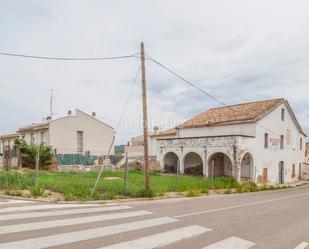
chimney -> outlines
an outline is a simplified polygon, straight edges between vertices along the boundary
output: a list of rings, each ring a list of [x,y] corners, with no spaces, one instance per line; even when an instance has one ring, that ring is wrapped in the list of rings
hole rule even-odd
[[[96,117],[96,112],[92,112],[92,117]]]
[[[159,127],[158,126],[154,126],[154,134],[157,134],[159,131]]]
[[[68,112],[68,116],[71,116],[72,115],[72,111],[70,109]]]

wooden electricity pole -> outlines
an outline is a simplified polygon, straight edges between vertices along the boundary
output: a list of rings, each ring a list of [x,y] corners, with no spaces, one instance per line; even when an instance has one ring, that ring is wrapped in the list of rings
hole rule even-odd
[[[143,106],[143,123],[144,143],[144,183],[145,189],[149,190],[150,189],[149,170],[149,160],[148,139],[148,123],[147,106],[147,102],[146,83],[145,62],[145,57],[144,44],[145,43],[141,42],[141,66],[142,82],[142,86]]]

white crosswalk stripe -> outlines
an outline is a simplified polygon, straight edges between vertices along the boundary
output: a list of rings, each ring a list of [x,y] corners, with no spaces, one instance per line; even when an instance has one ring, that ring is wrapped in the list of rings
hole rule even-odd
[[[190,226],[178,229],[149,236],[138,239],[109,246],[101,248],[102,249],[150,249],[165,246],[172,243],[182,240],[190,238],[207,232],[211,230],[209,229],[195,225],[191,226]]]
[[[309,245],[309,243],[305,242],[303,242],[296,247],[294,248],[297,249],[304,249],[308,247]]]
[[[37,249],[44,248],[61,245],[69,243],[81,241],[111,235],[147,228],[153,227],[161,225],[169,224],[177,221],[176,219],[168,217],[160,217],[162,218],[157,218],[127,223],[124,223],[119,225],[115,225],[84,230],[79,231],[60,234],[46,236],[18,241],[11,242],[0,244],[0,249]]]
[[[17,214],[11,214],[1,215],[0,217],[0,221],[5,221],[19,219],[33,218],[48,217],[64,215],[79,214],[84,214],[100,212],[117,211],[129,209],[133,208],[132,207],[124,205],[122,206],[104,206],[92,208],[78,209],[60,210],[56,210],[44,212],[33,212]]]
[[[254,246],[255,244],[253,242],[241,239],[233,236],[226,239],[220,241],[211,245],[205,247],[202,249],[247,249]]]
[[[151,214],[151,212],[145,211],[135,211],[131,212],[121,213],[101,215],[96,216],[84,217],[69,219],[39,222],[33,223],[22,224],[12,225],[5,226],[5,229],[0,229],[0,234],[4,234],[13,233],[32,230],[44,229],[65,226],[83,224],[88,223],[104,221],[117,219],[134,217]]]
[[[159,227],[170,224],[176,223],[175,225],[171,225],[172,229],[160,231],[153,234],[146,233],[145,236],[134,237],[127,241],[115,241],[113,245],[106,241],[95,244],[96,248],[107,249],[148,249],[166,246],[185,240],[192,239],[197,236],[202,235],[212,230],[199,225],[179,225],[178,220],[170,217],[145,217],[154,213],[144,210],[130,210],[134,207],[118,204],[105,205],[95,204],[40,204],[36,202],[17,200],[7,200],[5,204],[17,204],[14,206],[1,208],[1,204],[5,202],[0,202],[0,221],[6,222],[7,225],[0,224],[0,234],[3,242],[0,241],[0,249],[37,249],[51,247],[57,247],[66,248],[70,243],[83,242],[88,243],[88,240],[95,240],[100,241],[100,238],[141,230],[149,228]],[[248,249],[256,244],[255,243],[236,237],[230,237],[205,247],[202,249]],[[295,249],[304,249],[309,244],[304,242]],[[117,219],[117,224],[110,223],[106,224],[97,222],[112,221]],[[48,221],[41,219],[51,217],[55,217]],[[26,202],[29,205],[23,206],[17,206]],[[22,236],[20,240],[14,241],[18,236]],[[130,218],[130,222],[121,219]],[[73,232],[70,226],[75,226]],[[72,217],[66,217],[69,215],[76,215]],[[46,230],[43,234],[39,231]],[[95,226],[87,226],[95,223]],[[13,241],[8,238],[12,237]],[[77,225],[85,225],[80,227]]]
[[[26,206],[10,207],[0,208],[0,213],[6,212],[25,211],[43,210],[50,209],[63,208],[67,208],[86,207],[90,207],[99,206],[99,204],[46,204],[42,205],[32,205]]]

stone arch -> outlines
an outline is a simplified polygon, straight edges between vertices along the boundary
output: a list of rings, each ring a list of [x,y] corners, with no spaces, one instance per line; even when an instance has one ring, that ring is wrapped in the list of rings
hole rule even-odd
[[[165,173],[177,173],[177,163],[179,159],[178,155],[176,153],[172,152],[167,152],[164,156],[163,158],[164,170]]]
[[[203,175],[203,162],[202,158],[198,153],[194,152],[188,152],[183,158],[184,172],[185,174],[196,175]]]
[[[242,180],[253,180],[254,166],[253,158],[251,154],[252,153],[247,152],[242,156],[241,163],[241,170],[240,175]]]
[[[213,154],[212,154],[209,159],[208,162],[208,176],[210,177],[215,176],[213,177],[224,176],[231,177],[233,176],[233,172],[232,169],[233,165],[231,160],[229,156],[222,152],[217,152]]]

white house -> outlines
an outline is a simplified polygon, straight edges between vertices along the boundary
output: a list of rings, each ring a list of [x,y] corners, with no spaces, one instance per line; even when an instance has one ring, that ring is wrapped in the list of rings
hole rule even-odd
[[[106,155],[113,141],[114,132],[114,128],[97,119],[94,112],[92,116],[76,109],[74,116],[70,110],[67,116],[55,119],[46,118],[40,123],[36,123],[22,127],[15,133],[4,135],[0,137],[3,150],[3,152],[8,151],[13,151],[14,140],[17,138],[21,138],[30,143],[38,144],[40,143],[44,143],[51,146],[57,153],[64,154],[82,154],[87,153],[93,155]],[[115,153],[114,152],[112,144],[111,154]]]
[[[196,116],[173,129],[162,132],[152,136],[152,144],[156,144],[155,149],[151,153],[156,155],[158,161],[164,170],[175,172],[178,163],[181,173],[199,172],[206,176],[232,176],[239,181],[243,180],[261,183],[279,183],[296,181],[300,175],[302,164],[305,160],[305,139],[306,135],[299,124],[287,100],[283,99],[273,99],[269,100],[233,105],[220,108],[214,108]]]
[[[144,155],[144,136],[142,135],[137,136],[132,138],[131,139],[125,147],[125,152],[128,153],[128,157],[143,157]],[[155,157],[155,150],[156,140],[154,139],[152,139],[152,135],[154,135],[158,133],[159,131],[159,127],[155,126],[153,130],[148,132],[149,137],[148,138],[149,154],[151,157]]]

